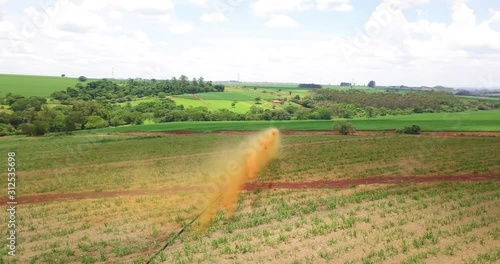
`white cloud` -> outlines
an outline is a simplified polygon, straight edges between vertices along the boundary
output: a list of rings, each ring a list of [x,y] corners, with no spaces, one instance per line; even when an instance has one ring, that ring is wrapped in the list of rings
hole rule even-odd
[[[121,19],[123,16],[121,12],[119,11],[111,10],[113,11],[109,11],[108,14],[109,17],[115,19]]]
[[[59,43],[55,48],[56,53],[66,55],[73,55],[77,53],[77,51],[74,46],[72,42],[66,41],[62,41],[64,42]]]
[[[170,21],[168,27],[171,33],[176,34],[186,34],[192,32],[194,29],[192,24],[186,22],[175,20],[171,22]]]
[[[84,0],[80,5],[82,9],[92,11],[101,11],[105,10],[114,11],[119,11],[125,13],[131,14],[152,16],[159,15],[163,15],[167,14],[171,12],[175,9],[175,5],[173,0],[156,1],[157,0],[123,0],[118,2],[114,1],[88,0]]]
[[[243,80],[256,81],[312,82],[321,83],[350,81],[353,76],[358,84],[374,78],[379,84],[414,85],[430,84],[459,85],[465,83],[471,86],[476,82],[480,85],[479,77],[498,76],[493,70],[500,68],[500,33],[495,30],[495,23],[500,22],[500,11],[488,10],[486,19],[479,16],[462,0],[450,4],[449,11],[453,19],[448,22],[438,22],[426,19],[405,17],[403,9],[418,8],[429,0],[382,0],[366,22],[371,31],[367,41],[357,49],[350,63],[346,63],[341,50],[335,48],[342,41],[329,31],[307,32],[313,25],[306,21],[296,21],[293,16],[299,12],[308,12],[312,15],[320,9],[349,11],[350,0],[254,0],[254,4],[250,4],[250,14],[235,10],[234,15],[251,15],[241,21],[253,23],[263,18],[267,27],[280,28],[295,27],[293,36],[273,30],[274,35],[263,38],[242,37],[243,33],[222,26],[211,32],[197,31],[196,42],[189,36],[175,36],[171,34],[185,34],[194,31],[196,24],[228,21],[227,13],[210,10],[211,4],[218,0],[191,0],[191,4],[175,7],[173,0],[165,2],[125,0],[124,4],[98,0],[82,0],[78,5],[71,1],[61,6],[60,11],[23,43],[23,49],[13,49],[8,36],[13,32],[19,32],[25,18],[18,12],[7,12],[0,24],[0,72],[47,74],[51,75],[65,73],[70,76],[110,77],[113,66],[117,78],[141,77],[158,79],[185,74],[191,77],[203,76],[211,80],[235,79],[239,71]],[[180,8],[195,8],[192,4],[199,6],[204,15],[198,17],[178,14]],[[351,38],[360,41],[359,34],[366,34],[365,24],[352,25]],[[37,10],[27,8],[25,15],[32,16]],[[248,36],[258,31],[249,29]]]
[[[276,28],[289,28],[296,27],[297,25],[297,23],[290,17],[286,15],[272,15],[270,19],[266,24],[267,27]]]
[[[258,16],[263,16],[275,14],[280,13],[288,13],[294,11],[301,11],[308,10],[312,8],[312,0],[258,0],[253,4],[252,9],[253,13]]]
[[[4,4],[8,1],[6,0],[0,0],[0,21],[4,20],[3,19],[4,13],[3,5],[4,7]]]
[[[404,1],[396,5],[392,4],[388,5],[391,1],[384,1],[375,10],[367,22],[365,28],[360,31],[353,30],[353,38],[343,41],[351,46],[350,67],[356,67],[359,71],[370,72],[383,83],[388,84],[398,82],[402,84],[419,85],[427,84],[434,85],[446,82],[449,85],[462,86],[466,83],[475,83],[480,86],[479,77],[500,66],[500,33],[491,29],[491,23],[495,14],[490,13],[491,17],[479,22],[474,12],[463,0],[456,1],[449,6],[453,21],[449,23],[438,23],[423,19],[409,22],[401,10],[428,3],[428,1]],[[390,69],[391,77],[383,72]]]
[[[351,4],[343,3],[341,4],[333,7],[334,12],[335,11],[344,12],[351,11],[353,10],[353,6]]]
[[[227,22],[228,20],[228,19],[223,13],[217,12],[212,12],[214,13],[209,13],[203,14],[200,18],[200,20],[206,23],[218,23]]]
[[[350,4],[350,0],[316,0],[316,8],[319,10],[331,10],[341,12],[352,11],[354,7]]]
[[[96,13],[81,9],[77,5],[69,4],[65,7],[64,12],[61,12],[51,19],[50,23],[55,23],[56,27],[61,30],[65,31],[74,32],[78,32],[80,33],[94,31],[107,31],[107,27],[102,17],[97,14]],[[27,16],[34,16],[33,14],[41,11],[39,11],[32,7],[26,9],[25,13],[32,13]]]
[[[197,6],[203,6],[201,7],[207,6],[210,0],[190,0],[190,2]]]

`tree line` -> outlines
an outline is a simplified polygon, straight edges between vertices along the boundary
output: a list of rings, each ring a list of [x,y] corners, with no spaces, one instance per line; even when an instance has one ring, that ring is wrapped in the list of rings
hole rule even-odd
[[[71,104],[71,100],[77,100],[90,101],[95,100],[100,103],[121,103],[132,100],[133,98],[152,97],[164,97],[170,95],[178,95],[188,93],[224,92],[225,88],[224,85],[215,85],[210,81],[206,82],[203,77],[198,78],[194,78],[190,81],[186,76],[183,75],[178,78],[174,77],[169,80],[159,80],[129,79],[125,82],[119,83],[105,79],[83,83],[79,83],[73,87],[69,87],[64,91],[55,92],[51,94],[51,98],[58,100],[63,104]]]
[[[313,109],[322,108],[330,110],[333,115],[347,118],[359,116],[360,111],[368,117],[379,115],[410,113],[458,112],[470,110],[487,110],[499,108],[499,104],[495,102],[482,102],[475,100],[464,100],[450,94],[439,92],[419,92],[397,93],[373,93],[356,90],[351,90],[347,91],[327,89],[318,89],[303,98],[297,96],[291,101],[306,108]]]

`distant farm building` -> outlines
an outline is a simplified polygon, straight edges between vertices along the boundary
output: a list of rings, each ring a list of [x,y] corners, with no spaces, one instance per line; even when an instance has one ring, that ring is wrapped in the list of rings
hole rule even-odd
[[[341,82],[340,86],[343,87],[350,87],[353,85],[351,83],[347,82]]]

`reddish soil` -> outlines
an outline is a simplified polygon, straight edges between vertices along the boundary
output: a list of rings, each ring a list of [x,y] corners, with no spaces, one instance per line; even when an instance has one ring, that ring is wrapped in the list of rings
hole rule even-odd
[[[446,182],[459,182],[470,181],[493,180],[500,180],[500,173],[489,173],[487,174],[470,174],[437,176],[407,177],[375,177],[360,179],[351,179],[329,180],[302,182],[275,182],[253,183],[248,183],[244,185],[243,189],[248,191],[262,189],[276,189],[280,188],[287,189],[305,189],[328,188],[342,188],[361,185],[384,184],[419,183]],[[173,193],[181,191],[194,191],[201,190],[201,186],[194,186],[189,188],[183,187],[174,187],[158,189],[107,191],[103,192],[58,193],[54,194],[44,194],[25,196],[19,195],[17,200],[18,204],[33,204],[47,202],[60,201],[73,199],[77,200],[84,199],[92,199],[110,197],[130,196],[151,195],[167,193]],[[5,204],[9,201],[4,197],[0,201],[1,204]]]
[[[305,182],[278,182],[256,183],[246,184],[244,188],[246,190],[269,189],[275,189],[279,188],[288,189],[303,189],[326,188],[341,188],[360,185],[383,184],[419,183],[446,182],[478,181],[491,179],[496,180],[500,180],[500,174],[493,173],[489,174],[467,174],[457,175],[435,176],[409,177],[375,177],[359,179],[326,180]]]
[[[471,136],[483,136],[500,137],[500,132],[422,132],[421,135],[425,135],[439,137],[448,137]],[[147,135],[180,135],[199,134],[203,134],[206,132],[198,132],[183,130],[179,130],[175,131],[155,132],[133,132],[115,133],[112,135],[132,135],[136,136]],[[339,135],[338,131],[314,130],[280,130],[281,134],[286,135]],[[215,134],[240,135],[246,135],[255,133],[257,131],[245,130],[217,130],[210,133]],[[375,131],[356,131],[355,136],[378,135],[395,134],[395,130],[379,130]]]

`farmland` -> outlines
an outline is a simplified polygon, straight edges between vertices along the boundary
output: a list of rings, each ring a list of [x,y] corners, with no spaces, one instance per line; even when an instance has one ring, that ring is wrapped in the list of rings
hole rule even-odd
[[[106,94],[111,101],[98,105],[84,99],[74,106],[93,111],[101,107],[112,111],[103,111],[108,121],[117,120],[116,125],[99,129],[79,129],[67,134],[61,131],[41,137],[9,136],[1,138],[0,153],[16,152],[16,190],[19,200],[17,211],[17,257],[6,259],[7,247],[0,248],[1,263],[144,263],[170,241],[168,247],[154,258],[153,263],[420,263],[434,262],[493,263],[500,261],[500,211],[500,171],[499,110],[388,115],[365,118],[357,116],[348,120],[359,132],[353,136],[342,136],[332,132],[333,122],[345,119],[319,120],[174,122],[137,125],[120,125],[119,118],[130,115],[136,107],[157,107],[146,112],[149,116],[197,110],[202,107],[214,112],[232,111],[242,115],[257,105],[269,113],[290,106],[307,111],[298,103],[288,104],[298,94],[302,99],[309,91],[290,84],[263,85],[226,87],[225,91],[134,96],[113,98],[117,94]],[[240,144],[250,132],[275,126],[283,132],[279,155],[262,170],[256,179],[246,182],[238,202],[235,216],[229,219],[221,209],[207,227],[201,227],[198,222],[189,223],[205,209],[199,206],[212,201],[213,189],[227,172],[222,169],[235,169]],[[51,100],[48,105],[54,112],[44,109],[38,117],[54,117],[65,124],[75,113],[59,113],[57,100]],[[52,85],[45,77],[46,90],[18,89],[14,92],[45,97],[51,87],[58,85],[54,76]],[[394,134],[392,130],[418,124],[425,133],[416,136]],[[4,107],[2,111],[14,116],[29,116],[30,110],[14,111]],[[103,83],[120,91],[124,87],[105,81]],[[129,88],[140,91],[141,80]],[[174,241],[175,235],[182,227],[185,232]],[[283,104],[269,102],[285,98],[288,102]],[[370,93],[384,91],[357,87]],[[42,79],[33,77],[27,87]],[[332,86],[327,88],[341,90],[345,88]],[[160,101],[158,97],[172,99]],[[10,122],[16,118],[3,118]],[[3,195],[0,202],[7,203]]]
[[[21,203],[17,213],[22,222],[19,226],[18,256],[7,263],[53,262],[60,263],[97,263],[102,262],[143,263],[165,243],[172,233],[188,223],[199,211],[192,203],[200,196],[204,181],[203,175],[211,161],[231,157],[231,150],[246,136],[235,134],[152,135],[113,135],[98,134],[38,138],[16,137],[2,138],[1,152],[15,151],[18,164],[18,190]],[[481,263],[494,262],[499,259],[499,214],[500,186],[497,180],[475,182],[353,186],[342,189],[257,189],[243,192],[234,218],[228,219],[220,212],[206,231],[198,230],[195,224],[160,255],[155,262],[176,263],[207,262],[227,263],[244,262],[326,263],[338,260],[342,263],[414,263],[445,260],[454,262]],[[393,176],[403,179],[409,176],[422,177],[429,175],[499,175],[500,142],[497,137],[418,137],[395,135],[361,136],[351,137],[328,135],[284,135],[279,157],[268,165],[257,178],[256,183],[354,179]]]
[[[486,111],[455,113],[442,113],[420,114],[401,116],[393,116],[379,117],[371,119],[363,118],[347,120],[355,126],[357,130],[392,130],[415,124],[420,126],[425,131],[500,131],[500,124],[497,122],[500,111]],[[216,130],[257,130],[273,126],[279,129],[294,130],[331,130],[333,122],[329,120],[328,121],[310,120],[294,120],[290,121],[238,121],[216,122],[185,122],[153,124],[138,126],[125,126],[113,128],[108,128],[97,130],[97,132],[111,133],[118,132],[142,131],[144,132],[185,130],[201,132],[208,132]]]
[[[37,76],[25,75],[16,75],[0,74],[0,96],[5,96],[5,94],[9,93],[17,94],[25,96],[33,96],[48,97],[52,93],[58,91],[64,90],[68,87],[73,87],[79,82],[78,78],[68,77]]]

